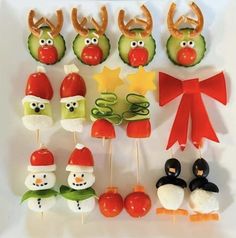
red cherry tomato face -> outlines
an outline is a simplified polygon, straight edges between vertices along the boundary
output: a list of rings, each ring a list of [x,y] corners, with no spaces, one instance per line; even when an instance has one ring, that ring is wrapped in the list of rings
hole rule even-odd
[[[127,136],[133,138],[145,138],[150,137],[151,131],[151,126],[150,121],[149,119],[145,119],[147,120],[133,121],[129,122],[127,126]]]
[[[115,130],[113,124],[108,121],[104,119],[98,119],[93,123],[91,131],[91,136],[97,138],[99,138],[112,139],[116,137]]]
[[[32,96],[39,95],[43,98],[46,99],[51,100],[53,96],[53,90],[50,82],[46,74],[41,72],[36,72],[38,73],[34,73],[29,76],[26,87],[25,92],[26,95],[34,95]]]
[[[46,45],[44,46],[40,46],[38,50],[38,55],[39,61],[45,64],[50,64],[48,65],[56,63],[58,59],[58,55],[57,50],[54,46],[50,45]]]
[[[122,196],[118,193],[110,192],[106,192],[100,196],[98,203],[99,203],[100,212],[106,217],[114,217],[120,214],[120,213],[123,209],[123,201]]]
[[[180,49],[177,54],[177,59],[178,63],[182,64],[180,65],[188,66],[193,64],[196,59],[197,55],[196,51],[195,50],[195,49],[189,47],[185,47],[185,48]]]
[[[131,49],[129,52],[128,57],[130,65],[134,67],[143,66],[147,64],[148,58],[148,52],[146,48],[142,47],[138,47]]]
[[[103,53],[101,49],[98,45],[92,45],[92,44],[85,47],[82,52],[81,58],[84,63],[90,65],[97,65],[101,63],[103,58]]]
[[[126,196],[124,203],[124,206],[129,215],[133,217],[142,217],[146,215],[149,211],[151,207],[151,202],[150,198],[146,193],[142,192],[133,192]]]
[[[71,97],[80,95],[84,97],[85,97],[86,91],[86,86],[83,78],[77,73],[69,73],[64,79],[61,85],[60,92],[61,97]]]

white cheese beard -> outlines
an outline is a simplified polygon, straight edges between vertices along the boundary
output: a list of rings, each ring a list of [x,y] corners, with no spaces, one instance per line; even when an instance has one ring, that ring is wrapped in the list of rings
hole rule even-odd
[[[78,118],[79,119],[74,118],[76,119],[65,119],[61,120],[61,126],[66,130],[70,132],[79,132],[79,133],[83,131],[83,125],[84,119]]]
[[[68,185],[73,189],[78,190],[82,190],[90,187],[94,184],[95,180],[95,177],[93,173],[83,172],[70,172],[70,173],[68,177]],[[76,182],[76,177],[82,178],[83,180],[79,182]]]
[[[210,192],[211,191],[206,191],[202,189],[197,189],[190,193],[189,205],[192,210],[196,212],[205,214],[217,211],[219,210],[219,208],[218,193]]]
[[[45,129],[49,128],[53,125],[53,121],[51,117],[44,115],[26,115],[22,117],[22,120],[25,127],[29,130],[33,131]]]
[[[161,185],[157,190],[157,195],[161,204],[165,209],[172,210],[176,210],[180,208],[183,202],[184,196],[184,189],[181,187],[171,184]]]
[[[47,172],[43,173],[44,172],[40,172],[36,173],[32,173],[28,174],[28,175],[25,180],[25,185],[29,190],[33,190],[33,191],[49,189],[54,187],[56,182],[56,178],[55,174],[51,172]],[[41,180],[40,184],[39,182],[38,184],[36,180]]]

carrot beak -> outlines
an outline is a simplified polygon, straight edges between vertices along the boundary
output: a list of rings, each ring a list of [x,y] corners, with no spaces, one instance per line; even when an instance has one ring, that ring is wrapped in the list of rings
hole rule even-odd
[[[35,182],[37,184],[42,184],[43,180],[42,179],[38,179],[38,177]]]
[[[83,181],[83,178],[79,177],[76,177],[75,179],[76,183],[79,183]]]

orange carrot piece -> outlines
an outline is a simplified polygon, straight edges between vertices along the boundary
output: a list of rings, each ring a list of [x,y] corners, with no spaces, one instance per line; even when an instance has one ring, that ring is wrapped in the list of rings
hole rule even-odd
[[[219,215],[216,213],[204,214],[196,213],[198,214],[190,215],[189,217],[191,222],[195,222],[208,221],[218,221],[219,219]]]
[[[163,208],[157,208],[156,211],[157,214],[160,215],[179,215],[186,216],[188,215],[188,211],[183,209],[171,210],[170,210]]]

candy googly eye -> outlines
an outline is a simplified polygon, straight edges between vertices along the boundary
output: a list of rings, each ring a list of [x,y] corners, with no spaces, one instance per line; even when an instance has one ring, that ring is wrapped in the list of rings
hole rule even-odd
[[[39,42],[40,45],[43,46],[47,44],[45,43],[47,43],[45,39],[40,39]]]
[[[44,173],[43,178],[46,178],[46,174],[45,175]]]
[[[138,41],[138,46],[140,47],[144,47],[144,41],[140,41],[142,40]]]
[[[98,39],[94,37],[95,38],[92,38],[91,42],[92,40],[92,44],[97,45],[98,43]]]
[[[92,43],[90,38],[86,38],[84,42],[86,46],[87,45],[90,45]]]
[[[70,105],[72,104],[68,103],[64,106],[68,109],[72,106]]]
[[[188,45],[191,49],[192,48],[195,46],[195,42],[193,41],[188,41]]]
[[[131,41],[131,48],[136,48],[138,44],[136,41]]]
[[[39,103],[38,106],[41,110],[45,109],[45,104],[43,103]]]
[[[71,103],[75,109],[76,108],[78,107],[78,103],[77,102],[73,102]]]
[[[180,44],[181,47],[183,48],[187,46],[187,42],[185,41],[181,41]]]
[[[31,109],[35,109],[37,107],[37,103],[33,102],[31,104],[30,102],[30,107]]]
[[[53,45],[53,43],[54,43],[52,39],[47,39],[46,43],[48,44],[46,45]]]

